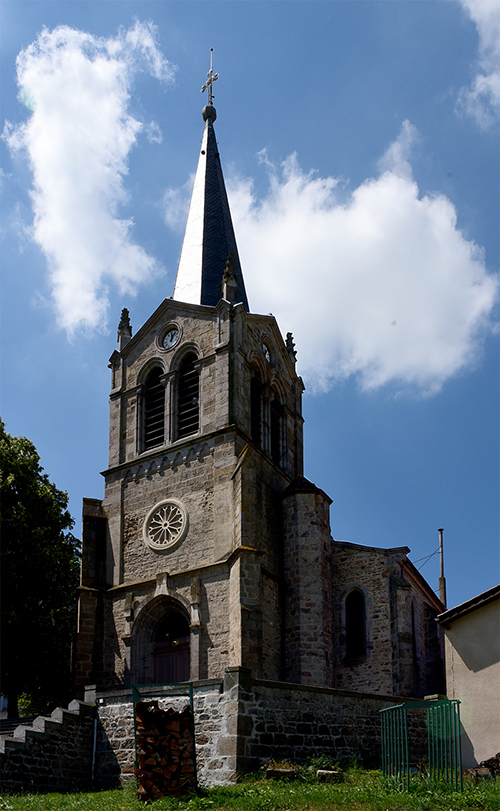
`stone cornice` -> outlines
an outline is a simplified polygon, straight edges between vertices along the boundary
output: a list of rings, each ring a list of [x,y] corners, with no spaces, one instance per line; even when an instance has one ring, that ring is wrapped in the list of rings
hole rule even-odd
[[[140,478],[139,473],[142,467],[144,475],[154,472],[153,468],[164,470],[171,466],[185,463],[187,460],[210,454],[213,452],[215,438],[226,435],[236,435],[245,440],[245,448],[247,445],[264,460],[270,467],[275,469],[284,479],[284,488],[294,480],[288,473],[261,449],[251,443],[250,438],[235,424],[229,424],[222,428],[210,432],[193,436],[166,446],[161,446],[157,449],[137,456],[130,460],[109,468],[100,473],[105,477],[114,474],[122,473],[123,479],[130,472],[131,478]],[[245,449],[239,454],[235,471],[240,468]]]
[[[264,554],[262,550],[252,547],[242,546],[236,548],[226,557],[214,562],[187,569],[172,573],[168,571],[168,576],[170,580],[193,576],[207,570],[226,567],[232,564],[237,557],[243,554],[255,554],[259,556]],[[142,580],[127,582],[105,589],[106,593],[111,594],[116,594],[139,588],[150,586],[156,586],[157,578],[155,574],[155,577]],[[100,591],[97,589],[91,589],[84,587],[79,587],[89,591]]]

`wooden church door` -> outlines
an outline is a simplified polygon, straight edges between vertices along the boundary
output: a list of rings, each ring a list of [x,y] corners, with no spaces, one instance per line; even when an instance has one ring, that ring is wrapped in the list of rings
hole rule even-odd
[[[154,662],[154,683],[173,683],[189,681],[190,673],[190,651],[189,638],[190,634],[188,621],[183,615],[175,611],[170,611],[159,623],[154,636],[153,656]]]

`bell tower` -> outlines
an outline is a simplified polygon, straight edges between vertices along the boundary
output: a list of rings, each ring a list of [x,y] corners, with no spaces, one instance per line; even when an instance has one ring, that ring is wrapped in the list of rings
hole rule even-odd
[[[291,487],[303,473],[301,397],[304,386],[295,369],[295,350],[290,333],[284,342],[274,316],[250,313],[214,130],[216,115],[211,90],[215,77],[211,68],[208,75],[209,102],[203,109],[204,131],[173,298],[166,298],[134,335],[127,310],[123,311],[118,330],[118,347],[110,358],[111,373],[109,455],[104,500],[84,500],[82,570],[75,663],[76,685],[95,683],[104,689],[119,685],[221,677],[228,666],[245,666],[258,678],[277,679],[286,677],[284,553],[283,494],[288,490],[288,505],[298,497]]]

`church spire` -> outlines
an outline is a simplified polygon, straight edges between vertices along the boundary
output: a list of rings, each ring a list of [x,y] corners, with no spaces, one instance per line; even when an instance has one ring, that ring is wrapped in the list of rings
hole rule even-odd
[[[215,306],[222,297],[222,281],[230,254],[237,284],[235,299],[249,309],[221,165],[214,129],[216,111],[212,104],[213,98],[212,85],[218,78],[218,74],[213,75],[211,50],[211,61],[206,83],[201,90],[208,89],[208,103],[202,110],[205,127],[177,275],[173,298],[185,302]]]

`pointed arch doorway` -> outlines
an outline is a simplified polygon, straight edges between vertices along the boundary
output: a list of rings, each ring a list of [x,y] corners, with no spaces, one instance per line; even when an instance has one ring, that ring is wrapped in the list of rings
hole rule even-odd
[[[140,613],[133,628],[131,667],[131,684],[166,684],[191,681],[191,632],[188,607],[168,596],[159,595],[149,602]]]
[[[158,623],[154,632],[153,655],[153,675],[154,683],[173,683],[189,681],[190,675],[190,646],[189,642],[190,634],[189,624],[186,618],[178,611],[171,609]]]

